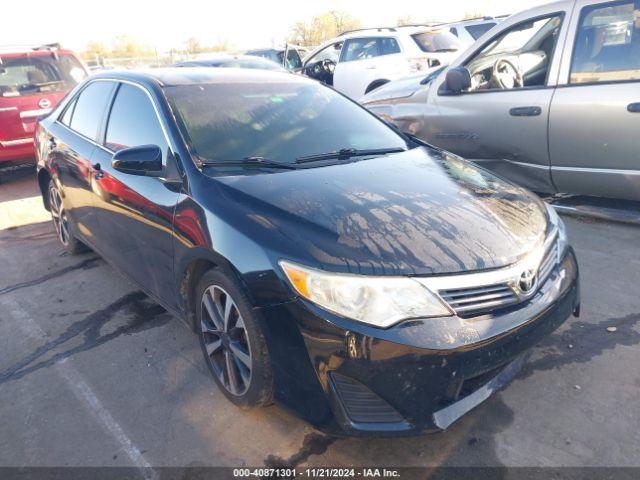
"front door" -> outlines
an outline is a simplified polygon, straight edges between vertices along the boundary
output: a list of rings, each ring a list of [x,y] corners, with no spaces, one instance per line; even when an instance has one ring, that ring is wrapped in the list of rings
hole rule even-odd
[[[638,152],[638,133],[640,129],[640,2],[628,0],[593,4],[591,0],[578,2],[572,32],[573,56],[567,60],[567,71],[562,72],[567,83],[564,88],[558,88],[551,107],[549,142],[553,180],[561,192],[635,200],[640,200],[640,156]]]
[[[103,146],[97,149],[94,158],[94,164],[99,164],[99,169],[94,169],[96,216],[104,239],[99,248],[120,269],[147,290],[173,307],[177,305],[173,287],[173,216],[179,193],[160,179],[123,173],[114,169],[111,164],[113,153],[124,148],[146,145],[158,145],[164,153],[162,162],[172,161],[168,139],[163,130],[151,96],[142,86],[123,83],[118,87],[105,130]]]
[[[397,77],[404,66],[406,72],[407,62],[400,54],[400,48],[395,38],[385,37],[367,37],[365,38],[353,38],[346,40],[340,56],[340,60],[335,69],[333,84],[337,90],[352,98],[357,100],[367,93],[368,87],[375,85],[376,80],[389,80]]]
[[[555,13],[506,27],[463,63],[471,74],[471,87],[460,95],[448,95],[439,90],[445,78],[442,74],[432,88],[430,94],[436,107],[436,115],[425,122],[423,136],[436,145],[476,162],[522,185],[539,192],[555,193],[551,178],[547,138],[550,106],[555,89],[555,79],[553,73],[557,73],[561,48],[556,48],[565,34],[562,14]]]

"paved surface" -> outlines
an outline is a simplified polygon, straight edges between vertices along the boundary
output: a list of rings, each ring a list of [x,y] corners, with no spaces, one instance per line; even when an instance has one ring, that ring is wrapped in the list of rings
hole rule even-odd
[[[438,465],[475,466],[640,466],[640,296],[640,228],[567,218],[570,237],[578,253],[582,277],[582,318],[571,320],[536,348],[527,368],[513,383],[442,434],[406,439],[334,439],[322,435],[278,406],[247,412],[234,408],[213,385],[203,363],[196,337],[93,254],[75,257],[63,255],[40,203],[36,202],[37,188],[31,174],[14,177],[0,185],[0,211],[5,221],[0,234],[0,466],[257,466],[287,463],[295,465],[413,466]],[[15,199],[26,199],[32,210],[22,213]]]

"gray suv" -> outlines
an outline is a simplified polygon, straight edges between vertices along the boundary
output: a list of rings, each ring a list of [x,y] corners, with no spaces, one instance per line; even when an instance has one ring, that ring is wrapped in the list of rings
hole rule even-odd
[[[436,70],[426,77],[414,77],[392,82],[364,97],[362,103],[375,113],[422,139],[465,157],[536,191],[544,193],[566,193],[636,200],[640,198],[640,0],[572,0],[548,4],[514,15],[481,37],[447,69]]]

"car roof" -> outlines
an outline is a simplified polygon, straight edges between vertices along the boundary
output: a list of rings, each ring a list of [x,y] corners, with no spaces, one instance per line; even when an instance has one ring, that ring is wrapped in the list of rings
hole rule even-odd
[[[360,29],[351,31],[344,32],[329,42],[331,43],[340,39],[344,39],[358,37],[374,36],[379,37],[395,37],[399,35],[407,35],[440,29],[441,25],[430,25],[427,24],[423,25],[414,25],[391,27],[384,27]]]
[[[463,20],[458,22],[454,22],[444,25],[449,27],[454,26],[463,26],[480,24],[491,23],[498,23],[508,17],[499,16],[497,17],[488,17],[471,19]]]
[[[51,56],[56,54],[61,55],[69,55],[76,56],[74,51],[66,49],[36,49],[26,46],[25,47],[19,46],[0,46],[0,55],[8,57],[9,56],[41,56]]]
[[[281,82],[294,83],[303,83],[316,84],[316,82],[308,78],[292,74],[286,71],[236,68],[219,68],[179,67],[172,68],[164,68],[137,70],[114,70],[93,75],[90,79],[102,79],[130,81],[150,86],[170,87],[169,86],[208,84]]]
[[[247,61],[256,62],[269,62],[269,60],[261,57],[257,57],[253,55],[233,54],[216,54],[214,55],[190,60],[186,60],[179,62],[175,62],[180,64],[195,63],[203,63],[223,61],[243,60]]]

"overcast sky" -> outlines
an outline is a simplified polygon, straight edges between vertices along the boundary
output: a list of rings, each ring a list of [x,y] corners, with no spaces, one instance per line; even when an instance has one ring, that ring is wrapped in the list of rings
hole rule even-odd
[[[25,2],[14,0],[3,0],[0,12],[0,45],[12,44],[62,42],[65,46],[82,50],[90,40],[102,41],[109,45],[114,37],[124,34],[131,35],[139,41],[162,50],[182,46],[188,37],[197,37],[203,45],[226,41],[236,48],[260,47],[282,42],[295,22],[332,9],[343,10],[360,19],[364,26],[394,25],[398,18],[410,15],[421,22],[426,18],[435,18],[447,21],[459,19],[467,12],[481,12],[487,15],[514,13],[544,2],[545,0],[309,0],[232,0],[225,2],[210,0],[174,0],[170,2],[158,0],[104,0],[100,2],[92,0],[29,0]]]

